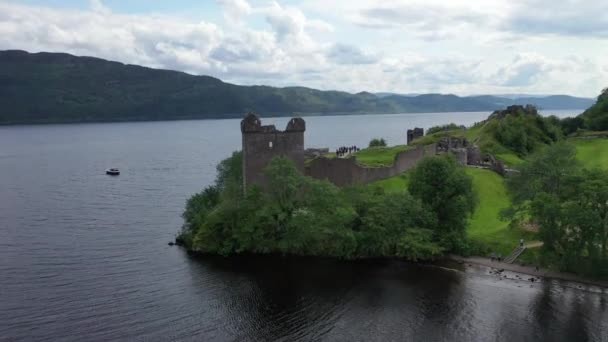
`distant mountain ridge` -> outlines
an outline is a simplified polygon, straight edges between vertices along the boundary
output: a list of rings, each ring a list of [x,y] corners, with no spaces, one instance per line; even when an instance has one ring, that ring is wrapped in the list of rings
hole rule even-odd
[[[156,69],[110,61],[92,57],[79,57],[63,53],[32,53],[16,50],[0,51],[0,124],[84,122],[193,119],[228,118],[242,117],[247,111],[255,111],[262,115],[289,116],[294,114],[307,115],[378,113],[492,111],[514,103],[537,105],[540,109],[577,109],[586,108],[593,104],[593,100],[562,95],[525,99],[525,103],[510,99],[487,95],[467,97],[439,94],[426,94],[407,96],[388,94],[381,96],[367,92],[354,94],[338,91],[324,91],[303,87],[240,86],[224,82],[214,77],[190,75],[182,72]]]
[[[500,95],[476,95],[466,96],[462,98],[472,99],[502,107],[518,104],[532,104],[542,109],[580,109],[587,108],[592,105],[594,100],[591,98],[576,97],[568,95],[541,95],[519,94],[504,94]],[[401,96],[409,98],[429,94],[412,94],[408,93],[404,94],[383,92],[374,94],[382,98],[390,96]]]

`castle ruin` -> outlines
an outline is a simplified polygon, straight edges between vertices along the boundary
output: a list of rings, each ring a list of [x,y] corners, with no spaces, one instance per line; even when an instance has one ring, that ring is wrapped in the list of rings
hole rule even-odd
[[[264,174],[264,170],[271,160],[277,156],[283,156],[293,161],[296,167],[300,172],[304,173],[304,143],[305,121],[300,118],[293,118],[289,121],[285,130],[281,131],[277,130],[274,125],[269,125],[263,126],[259,117],[253,113],[249,113],[241,122],[242,142],[243,176],[244,188],[250,184],[258,184],[262,185],[266,183]]]
[[[416,127],[417,128],[407,130],[407,145],[410,145],[414,140],[424,136],[424,130],[425,129]]]
[[[338,186],[344,186],[358,183],[363,184],[381,179],[395,176],[412,168],[425,157],[445,153],[451,153],[461,165],[472,165],[491,169],[504,175],[505,169],[503,164],[490,155],[483,156],[477,146],[470,144],[465,137],[450,136],[439,139],[436,143],[424,145],[417,145],[396,154],[391,165],[373,167],[359,164],[355,156],[344,158],[328,158],[323,155],[329,151],[325,149],[311,149],[305,151],[304,141],[305,121],[300,118],[291,118],[284,131],[277,130],[274,125],[263,126],[259,117],[250,112],[241,122],[243,161],[243,177],[244,187],[254,184],[264,186],[266,182],[264,170],[273,158],[277,156],[282,156],[290,159],[301,173],[314,178],[327,180]],[[408,143],[421,136],[423,129],[408,130]],[[305,155],[309,155],[310,161],[305,167]]]

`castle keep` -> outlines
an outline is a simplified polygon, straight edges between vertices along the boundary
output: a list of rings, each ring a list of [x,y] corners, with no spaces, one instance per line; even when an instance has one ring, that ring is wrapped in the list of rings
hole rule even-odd
[[[264,169],[275,156],[283,156],[293,161],[299,171],[304,173],[304,143],[305,121],[300,118],[292,118],[287,125],[285,131],[280,131],[276,129],[274,125],[262,126],[261,121],[255,114],[249,113],[241,122],[243,162],[243,181],[245,187],[251,184],[265,184]]]

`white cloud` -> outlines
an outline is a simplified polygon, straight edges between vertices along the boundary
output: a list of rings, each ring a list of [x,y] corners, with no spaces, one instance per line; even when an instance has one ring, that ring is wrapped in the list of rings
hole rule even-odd
[[[501,68],[494,77],[498,80],[501,80],[501,85],[508,86],[519,87],[532,85],[539,81],[543,75],[552,70],[557,66],[541,56],[530,54],[521,54],[516,56],[513,62],[506,66]]]
[[[529,0],[525,2],[515,1],[508,17],[503,24],[503,29],[522,34],[544,34],[558,36],[597,37],[608,37],[608,2],[591,0],[566,0],[562,1],[542,0]]]
[[[232,23],[239,23],[243,17],[248,16],[252,11],[250,4],[245,0],[216,0],[220,5],[223,9],[225,18]]]
[[[479,2],[464,0],[388,0],[381,2],[366,0],[313,0],[300,4],[294,1],[249,2],[245,0],[216,0],[224,21],[199,20],[174,14],[124,14],[111,9],[100,0],[90,0],[90,9],[80,10],[29,5],[0,0],[0,49],[22,49],[30,51],[58,51],[99,57],[129,63],[216,76],[226,81],[242,84],[295,85],[351,91],[439,92],[463,94],[501,92],[571,93],[594,97],[608,82],[608,65],[602,56],[608,55],[607,32],[608,3],[573,0],[549,4],[548,0],[520,1],[494,0]]]

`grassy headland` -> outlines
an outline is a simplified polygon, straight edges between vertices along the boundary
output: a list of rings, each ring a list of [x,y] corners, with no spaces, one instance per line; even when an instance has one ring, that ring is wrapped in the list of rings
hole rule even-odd
[[[180,238],[192,250],[226,255],[245,252],[290,254],[349,258],[372,257],[403,257],[414,260],[431,258],[447,253],[487,255],[490,251],[506,256],[517,246],[520,239],[537,242],[519,259],[564,271],[569,271],[596,277],[608,277],[608,138],[567,138],[574,125],[579,137],[587,119],[567,120],[540,117],[533,107],[511,107],[504,111],[497,111],[486,120],[468,129],[452,125],[433,130],[414,144],[432,143],[447,135],[465,136],[484,153],[493,154],[517,169],[505,177],[486,169],[459,166],[450,156],[427,157],[406,173],[362,186],[339,188],[325,180],[318,180],[303,176],[284,158],[275,158],[267,168],[268,186],[243,189],[240,158],[237,153],[220,164],[216,183],[189,199],[184,216],[186,222]],[[361,164],[372,166],[390,165],[397,154],[410,146],[372,147],[355,153]],[[594,125],[602,124],[603,117],[594,111]]]
[[[370,147],[359,151],[354,154],[360,164],[367,166],[387,166],[393,164],[395,156],[400,152],[407,150],[412,148],[412,146],[402,145],[398,145],[390,147]]]

